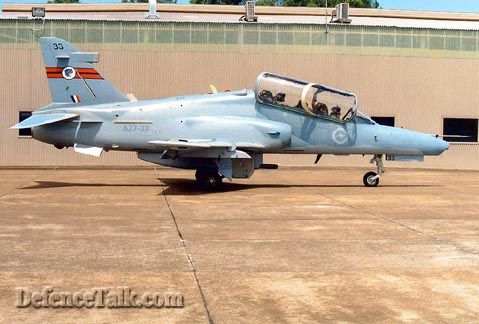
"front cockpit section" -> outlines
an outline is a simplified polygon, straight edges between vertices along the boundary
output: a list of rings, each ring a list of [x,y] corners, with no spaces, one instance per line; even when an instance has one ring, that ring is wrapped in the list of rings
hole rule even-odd
[[[310,83],[265,72],[259,75],[256,84],[255,92],[257,101],[261,103],[310,115],[311,116],[324,118],[340,122],[348,122],[355,116],[357,109],[357,98],[355,94],[332,88],[316,83]]]

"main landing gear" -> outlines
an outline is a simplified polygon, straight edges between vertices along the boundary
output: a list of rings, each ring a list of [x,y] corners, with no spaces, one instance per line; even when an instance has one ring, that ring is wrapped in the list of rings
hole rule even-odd
[[[371,171],[366,173],[363,178],[363,182],[366,187],[374,187],[378,186],[380,177],[385,173],[382,157],[382,155],[374,155],[373,159],[371,159],[370,163],[372,164],[376,164],[377,168],[377,173]]]
[[[222,186],[222,182],[223,176],[219,174],[217,170],[212,168],[211,169],[207,168],[201,168],[203,169],[198,169],[195,174],[195,177],[199,184],[206,189],[211,190],[217,190],[221,188]]]

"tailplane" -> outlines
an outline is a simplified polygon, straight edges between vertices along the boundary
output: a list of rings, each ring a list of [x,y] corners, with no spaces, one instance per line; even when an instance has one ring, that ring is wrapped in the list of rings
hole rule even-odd
[[[122,102],[129,101],[128,97],[120,92],[93,67],[93,63],[97,63],[99,59],[98,53],[80,52],[69,43],[62,39],[51,37],[42,37],[39,39],[45,65],[52,99],[53,103],[66,103],[82,105],[89,105],[105,103]]]

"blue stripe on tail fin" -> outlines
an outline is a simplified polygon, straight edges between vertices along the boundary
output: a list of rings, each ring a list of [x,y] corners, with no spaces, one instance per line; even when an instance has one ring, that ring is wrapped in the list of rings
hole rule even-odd
[[[51,37],[42,37],[39,39],[45,65],[52,99],[53,103],[69,103],[73,105],[88,105],[118,102],[125,102],[130,100],[120,92],[93,67],[93,63],[98,63],[98,53],[93,53],[81,52],[74,48],[73,45],[62,39]]]

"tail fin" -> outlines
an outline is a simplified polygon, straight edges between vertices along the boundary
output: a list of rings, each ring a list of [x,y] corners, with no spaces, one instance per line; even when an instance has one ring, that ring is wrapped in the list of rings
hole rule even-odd
[[[92,63],[97,63],[99,57],[98,53],[93,53],[81,52],[74,48],[73,45],[61,39],[52,37],[42,37],[39,39],[46,69],[52,100],[55,103],[67,103],[83,105],[88,105],[115,102],[120,102],[129,101],[129,99],[115,88],[112,84],[101,76],[92,65]]]

